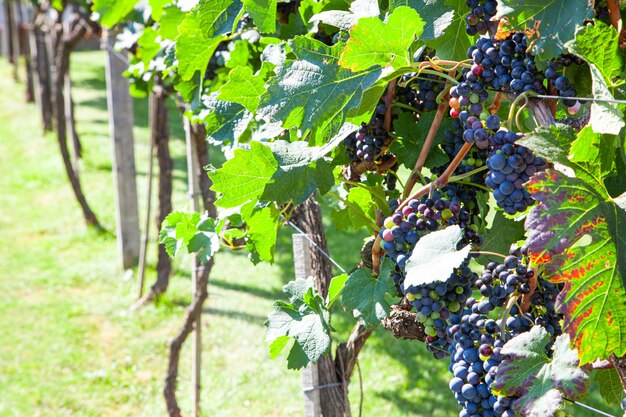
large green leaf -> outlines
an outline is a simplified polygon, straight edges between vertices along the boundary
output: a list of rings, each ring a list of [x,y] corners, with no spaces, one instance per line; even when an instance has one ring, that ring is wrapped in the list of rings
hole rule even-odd
[[[220,207],[235,207],[260,198],[268,182],[278,168],[278,163],[274,157],[270,148],[259,142],[251,142],[251,150],[235,149],[233,158],[224,163],[222,167],[209,174],[213,183],[212,189],[217,192],[221,192],[222,196],[215,202]]]
[[[427,46],[436,49],[437,55],[440,59],[459,61],[467,59],[467,53],[468,49],[473,43],[466,32],[466,25],[464,17],[467,11],[467,7],[464,0],[445,0],[445,5],[453,9],[453,15],[448,12],[436,21],[436,28],[446,28],[438,31],[443,30],[443,35],[436,37],[431,41],[426,42]],[[450,24],[446,21],[451,18]],[[438,7],[442,7],[438,3]]]
[[[446,4],[445,0],[391,0],[389,3],[389,10],[393,11],[397,8],[404,6],[410,7],[417,11],[420,16],[425,22],[423,32],[419,39],[426,41],[430,41],[441,37],[454,21],[454,10]]]
[[[595,133],[618,135],[625,125],[623,112],[619,109],[618,104],[607,102],[594,101],[591,106],[591,115],[589,123]],[[614,99],[607,86],[598,67],[593,64],[589,64],[592,82],[592,95],[594,99],[609,100]]]
[[[598,370],[594,371],[593,380],[597,382],[600,393],[602,397],[607,404],[619,404],[624,395],[624,389],[621,383],[618,372],[614,367],[610,369]]]
[[[244,8],[250,15],[258,30],[262,33],[274,33],[276,30],[276,18],[277,0],[243,0]]]
[[[255,260],[273,262],[274,258],[274,253],[279,225],[280,217],[280,212],[273,204],[261,207],[257,207],[254,200],[241,208],[240,212],[243,220],[246,224],[246,235],[247,239],[246,246],[249,252],[256,254]]]
[[[470,245],[466,245],[460,249],[456,247],[463,237],[464,231],[457,224],[444,229],[427,234],[418,241],[406,263],[406,276],[403,284],[405,288],[433,283],[446,281],[456,269],[467,259],[470,249]]]
[[[586,126],[577,134],[577,138],[572,144],[570,151],[569,159],[577,164],[585,166],[588,171],[593,173],[598,178],[602,178],[607,176],[614,170],[617,151],[619,144],[617,136],[607,135],[601,135],[593,132],[592,126]]]
[[[230,71],[228,82],[223,85],[220,89],[219,99],[240,104],[253,113],[258,107],[261,95],[265,92],[264,86],[265,82],[263,74],[254,75],[252,69],[247,66],[237,66]]]
[[[366,326],[374,326],[380,323],[384,318],[388,316],[390,309],[390,305],[386,299],[386,295],[394,292],[394,285],[391,276],[391,271],[394,265],[390,259],[384,257],[378,277],[373,276],[371,270],[367,269],[358,269],[350,275],[343,290],[342,297],[342,302],[346,309],[352,310],[356,318],[362,319]]]
[[[138,0],[94,0],[93,5],[93,11],[100,15],[100,23],[104,26],[111,27],[121,22],[133,9],[138,2]]]
[[[183,80],[190,80],[198,70],[203,75],[210,59],[219,44],[233,28],[234,20],[242,7],[241,0],[200,0],[199,4],[187,15],[179,27],[179,34],[176,44],[176,56],[179,62],[178,66],[179,74]]]
[[[586,392],[589,382],[588,375],[578,367],[579,363],[576,351],[571,349],[568,335],[560,335],[554,343],[554,351],[551,358],[546,353],[546,347],[551,341],[551,337],[543,327],[535,326],[528,332],[523,333],[508,341],[502,349],[502,354],[507,356],[498,367],[496,378],[492,388],[498,395],[519,396],[511,405],[517,416],[524,417],[552,417],[564,407],[564,398],[571,400],[580,400]]]
[[[258,110],[259,115],[274,121],[281,121],[284,128],[297,127],[303,135],[312,130],[314,138],[314,143],[321,144],[339,130],[349,112],[359,107],[364,92],[375,84],[382,73],[382,69],[372,69],[357,73],[341,68],[338,63],[338,57],[341,45],[331,48],[318,41],[303,37],[297,37],[290,43],[297,60],[288,62],[277,69],[277,75],[268,81],[267,92],[263,95],[261,104]],[[376,104],[372,103],[370,111]]]
[[[268,182],[261,199],[280,203],[292,201],[296,204],[302,203],[318,188],[323,195],[332,187],[334,181],[331,165],[320,156],[319,147],[308,147],[307,142],[299,141],[291,143],[284,141],[276,141],[268,144],[279,166]]]
[[[590,6],[588,0],[499,0],[497,17],[507,16],[513,28],[520,29],[534,29],[538,23],[539,36],[534,43],[532,49],[544,62],[562,54],[566,49],[565,44],[575,38],[577,29],[581,26],[584,20],[594,16],[593,6]]]
[[[565,285],[557,300],[558,309],[564,315],[563,328],[570,336],[583,364],[607,358],[612,354],[622,357],[626,352],[626,235],[626,204],[620,199],[611,200],[601,182],[587,182],[577,178],[570,178],[557,171],[549,170],[534,175],[526,185],[529,193],[541,203],[532,209],[526,220],[525,227],[529,234],[527,242],[531,259],[538,264],[545,264],[544,278]]]
[[[198,258],[200,262],[207,263],[220,248],[219,237],[216,232],[216,226],[214,220],[196,212],[188,213],[177,211],[170,214],[166,217],[161,226],[159,238],[159,243],[163,244],[168,254],[173,257],[175,256],[183,249],[190,253],[198,253]]]
[[[289,303],[280,301],[275,303],[275,311],[269,315],[266,325],[267,329],[266,334],[270,347],[271,356],[275,358],[286,345],[285,336],[294,339],[294,343],[290,351],[288,359],[288,368],[293,369],[299,369],[311,363],[316,363],[320,357],[326,353],[330,347],[330,338],[328,334],[329,324],[328,325],[329,315],[324,306],[323,300],[314,289],[312,279],[299,279],[287,285],[282,290],[291,298]]]
[[[375,223],[377,206],[375,197],[366,189],[362,187],[354,187],[349,189],[345,197],[346,203],[338,207],[331,213],[333,224],[339,230],[357,230],[363,227],[367,227]],[[378,185],[377,189],[384,195],[383,187]]]
[[[395,9],[385,23],[376,17],[360,19],[356,25],[350,30],[350,38],[347,43],[339,61],[340,65],[353,71],[362,71],[374,66],[383,66],[390,65],[395,68],[412,65],[413,60],[409,49],[416,38],[420,36],[424,26],[424,22],[415,10],[408,7],[400,7]]]
[[[280,204],[291,201],[298,205],[305,200],[318,188],[322,194],[327,192],[334,183],[330,164],[323,159],[317,147],[308,147],[306,142],[300,141],[291,143],[284,141],[277,141],[266,144],[252,141],[250,150],[236,149],[233,157],[220,168],[209,174],[214,183],[213,189],[223,194],[215,204],[224,207],[235,207],[248,202],[257,200],[270,201]]]
[[[576,38],[566,44],[567,49],[572,53],[584,58],[588,62],[595,65],[602,75],[607,85],[612,86],[614,78],[621,73],[624,62],[619,45],[619,34],[613,27],[606,24],[601,21],[596,20],[593,25],[587,25],[579,29],[576,34]]]
[[[236,102],[226,101],[218,98],[218,91],[202,98],[202,107],[198,111],[198,119],[204,123],[209,141],[213,143],[226,144],[234,145],[237,141],[245,132],[253,118],[252,114],[243,106]],[[240,96],[241,101],[246,101]]]

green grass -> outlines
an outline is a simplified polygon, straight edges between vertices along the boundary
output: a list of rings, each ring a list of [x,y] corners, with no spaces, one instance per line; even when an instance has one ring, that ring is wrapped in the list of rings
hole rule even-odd
[[[0,416],[166,416],[161,392],[167,357],[166,342],[178,329],[190,298],[189,259],[176,260],[177,270],[164,301],[135,313],[128,312],[135,296],[135,280],[120,270],[113,233],[98,234],[86,228],[65,176],[54,135],[42,136],[35,106],[23,103],[23,86],[13,83],[7,62],[0,61],[0,168],[0,272]],[[263,323],[282,287],[293,276],[290,230],[282,230],[275,265],[252,266],[243,252],[219,254],[212,274],[208,301],[204,310],[202,388],[202,407],[206,416],[291,416],[303,414],[300,373],[286,370],[285,357],[270,361],[265,344]],[[434,361],[422,345],[398,340],[380,329],[367,342],[359,360],[364,381],[364,415],[453,417],[459,411],[447,387],[447,363]],[[78,128],[85,152],[80,175],[89,203],[111,233],[115,225],[104,77],[104,55],[100,52],[76,52],[71,59]],[[148,143],[146,100],[135,100],[135,150],[142,218],[145,198]],[[172,152],[175,159],[174,208],[183,209],[186,204],[185,150],[180,119],[172,107]],[[361,236],[336,233],[328,224],[330,252],[345,266],[356,264]],[[190,413],[190,348],[183,349],[178,389],[179,401],[186,416]],[[333,323],[340,331],[340,340],[345,340],[354,321],[346,313],[335,315]],[[356,375],[349,389],[354,416],[359,405],[359,387]],[[607,410],[594,394],[588,402]],[[153,243],[149,260],[152,269],[155,259],[156,247]],[[147,283],[154,279],[154,269],[148,270]],[[590,415],[582,410],[574,409],[574,416]]]

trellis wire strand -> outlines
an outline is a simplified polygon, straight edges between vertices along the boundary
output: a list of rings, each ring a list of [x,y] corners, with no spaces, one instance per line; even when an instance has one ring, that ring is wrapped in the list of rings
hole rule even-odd
[[[325,257],[343,273],[347,275],[347,271],[327,253],[315,242],[303,231],[291,222],[287,220],[287,224],[294,229],[304,236],[307,240],[319,250],[322,254]]]

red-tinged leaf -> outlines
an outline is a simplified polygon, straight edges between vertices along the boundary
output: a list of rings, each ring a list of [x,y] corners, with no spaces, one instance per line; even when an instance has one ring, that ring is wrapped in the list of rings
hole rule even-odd
[[[557,283],[564,283],[564,287],[557,299],[557,309],[564,315],[563,328],[570,336],[583,364],[607,358],[612,354],[623,356],[626,352],[626,294],[624,282],[626,278],[626,213],[619,201],[606,196],[604,186],[599,183],[591,184],[577,178],[571,178],[551,169],[534,175],[526,185],[527,189],[540,204],[533,208],[526,220],[525,228],[530,233],[527,242],[532,261],[537,264],[545,264],[546,272],[543,277]]]
[[[563,408],[564,397],[573,400],[579,400],[585,393],[589,383],[588,375],[579,367],[579,361],[575,350],[570,349],[570,340],[567,334],[559,336],[555,341],[553,354],[551,359],[546,353],[546,348],[551,339],[547,331],[542,326],[534,326],[530,331],[515,337],[505,344],[501,351],[506,357],[498,367],[495,381],[491,389],[499,395],[514,396],[520,397],[511,404],[516,415],[522,417],[553,417],[557,411]]]

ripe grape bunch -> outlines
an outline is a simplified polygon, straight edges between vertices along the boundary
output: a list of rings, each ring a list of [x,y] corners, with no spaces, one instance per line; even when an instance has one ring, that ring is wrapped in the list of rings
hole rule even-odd
[[[424,326],[429,350],[439,359],[447,354],[446,350],[450,342],[445,331],[451,313],[458,312],[463,304],[472,293],[471,286],[477,277],[468,266],[467,262],[457,268],[445,282],[420,286],[404,286],[405,266],[418,240],[427,233],[452,225],[457,224],[465,230],[465,234],[459,245],[463,246],[469,243],[479,246],[482,242],[482,237],[476,233],[476,228],[471,223],[471,216],[458,199],[446,200],[439,191],[435,191],[432,198],[425,197],[420,200],[412,200],[398,212],[398,201],[392,203],[393,214],[386,219],[380,232],[381,246],[396,265],[392,277],[399,295],[405,295],[408,301],[415,307],[418,319]]]
[[[484,34],[488,31],[490,20],[496,15],[497,7],[497,2],[494,0],[466,0],[466,4],[471,10],[469,14],[465,17],[466,27],[466,31],[468,35],[473,36],[477,34]]]
[[[515,397],[503,397],[492,394],[491,388],[499,365],[504,358],[501,351],[505,343],[513,337],[528,331],[535,325],[543,326],[552,335],[552,340],[560,334],[559,316],[554,310],[554,301],[559,290],[555,285],[545,281],[540,276],[536,278],[537,287],[531,298],[531,306],[528,312],[522,312],[517,303],[508,305],[508,316],[496,320],[489,318],[489,314],[497,308],[503,308],[508,300],[517,301],[519,297],[529,293],[531,289],[529,282],[535,277],[535,271],[526,267],[525,249],[513,248],[502,264],[494,262],[488,264],[480,279],[476,280],[475,286],[481,292],[482,300],[468,299],[462,312],[450,316],[447,336],[453,340],[449,347],[451,358],[450,370],[453,374],[449,386],[458,402],[463,408],[459,416],[480,415],[490,417],[515,416],[510,406]],[[547,348],[547,352],[550,356],[551,343]]]
[[[391,143],[391,139],[384,128],[383,123],[386,108],[385,104],[380,103],[377,108],[369,124],[363,123],[358,131],[347,136],[344,140],[344,145],[351,162],[357,164],[363,162],[372,164],[378,160],[383,156],[385,148]]]
[[[417,241],[425,234],[456,224],[465,230],[465,236],[461,243],[464,245],[470,243],[480,244],[482,239],[476,232],[476,227],[471,224],[471,216],[458,199],[450,201],[442,197],[440,191],[435,191],[432,198],[425,197],[419,200],[411,200],[398,212],[398,202],[394,201],[390,205],[394,213],[385,219],[379,234],[381,238],[381,246],[385,251],[386,255],[392,259],[402,272],[406,263]]]

